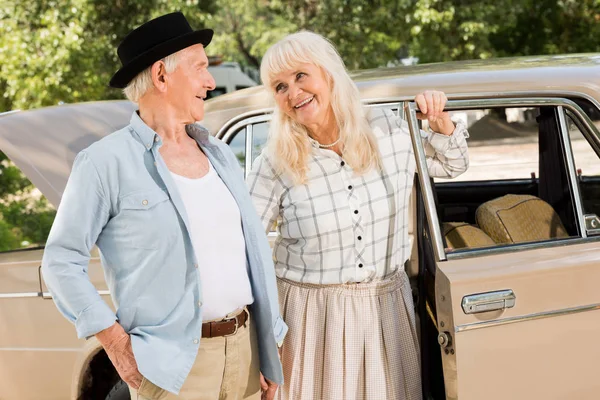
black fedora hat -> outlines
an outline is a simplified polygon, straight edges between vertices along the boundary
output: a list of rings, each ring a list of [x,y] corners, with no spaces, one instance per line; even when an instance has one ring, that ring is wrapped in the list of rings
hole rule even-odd
[[[158,60],[190,46],[201,43],[206,47],[211,42],[213,35],[213,30],[205,29],[194,31],[183,14],[179,11],[161,16],[142,25],[131,32],[125,37],[118,47],[117,52],[122,64],[121,68],[111,78],[109,85],[115,88],[124,88],[138,74]]]

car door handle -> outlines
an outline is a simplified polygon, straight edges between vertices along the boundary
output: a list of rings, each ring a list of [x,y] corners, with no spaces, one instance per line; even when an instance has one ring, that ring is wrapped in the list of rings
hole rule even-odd
[[[491,311],[501,310],[514,307],[516,300],[516,296],[512,289],[503,290],[469,295],[462,298],[462,308],[465,314],[473,314]]]

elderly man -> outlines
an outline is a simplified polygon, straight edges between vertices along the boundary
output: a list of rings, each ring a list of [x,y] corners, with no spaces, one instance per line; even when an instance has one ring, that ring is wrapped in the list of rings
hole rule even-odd
[[[207,69],[208,61],[204,48],[211,42],[213,31],[208,29],[193,31],[182,13],[173,13],[154,19],[132,31],[119,46],[118,54],[124,66],[111,78],[111,86],[124,89],[126,96],[139,105],[128,126],[91,145],[77,156],[47,243],[41,271],[59,310],[74,323],[80,338],[96,336],[121,377],[129,386],[133,399],[259,399],[272,397],[283,378],[277,348],[288,330],[279,313],[271,253],[262,225],[254,210],[235,156],[226,145],[210,136],[206,130],[193,123],[204,118],[204,99],[215,83]],[[116,315],[100,297],[87,276],[88,259],[95,244],[100,250],[106,278],[117,311]]]

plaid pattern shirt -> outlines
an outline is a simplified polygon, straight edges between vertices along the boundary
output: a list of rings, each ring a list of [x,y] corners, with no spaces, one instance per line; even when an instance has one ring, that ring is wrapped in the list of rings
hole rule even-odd
[[[277,276],[302,283],[333,284],[378,280],[387,277],[403,265],[410,257],[410,244],[408,234],[408,207],[416,166],[407,123],[388,110],[373,108],[368,113],[369,123],[377,139],[383,167],[361,175],[355,174],[339,155],[332,151],[319,148],[318,143],[313,141],[313,150],[308,162],[309,170],[306,184],[294,185],[289,177],[276,174],[268,155],[264,152],[255,161],[248,179],[248,185],[257,211],[267,231],[277,222],[277,237],[273,250]],[[433,177],[449,178],[458,176],[469,168],[466,139],[468,134],[463,124],[459,123],[451,136],[422,132],[429,174]]]

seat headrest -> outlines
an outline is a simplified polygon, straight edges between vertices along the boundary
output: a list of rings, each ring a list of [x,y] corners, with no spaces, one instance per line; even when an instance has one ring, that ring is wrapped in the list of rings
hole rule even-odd
[[[558,215],[548,203],[534,196],[509,194],[480,205],[476,211],[476,220],[479,227],[497,243],[518,243],[545,240],[556,238],[564,238],[569,236]]]
[[[444,234],[448,248],[452,249],[467,248],[473,248],[493,246],[495,243],[487,234],[477,227],[464,222],[448,222],[443,224],[443,228]]]

